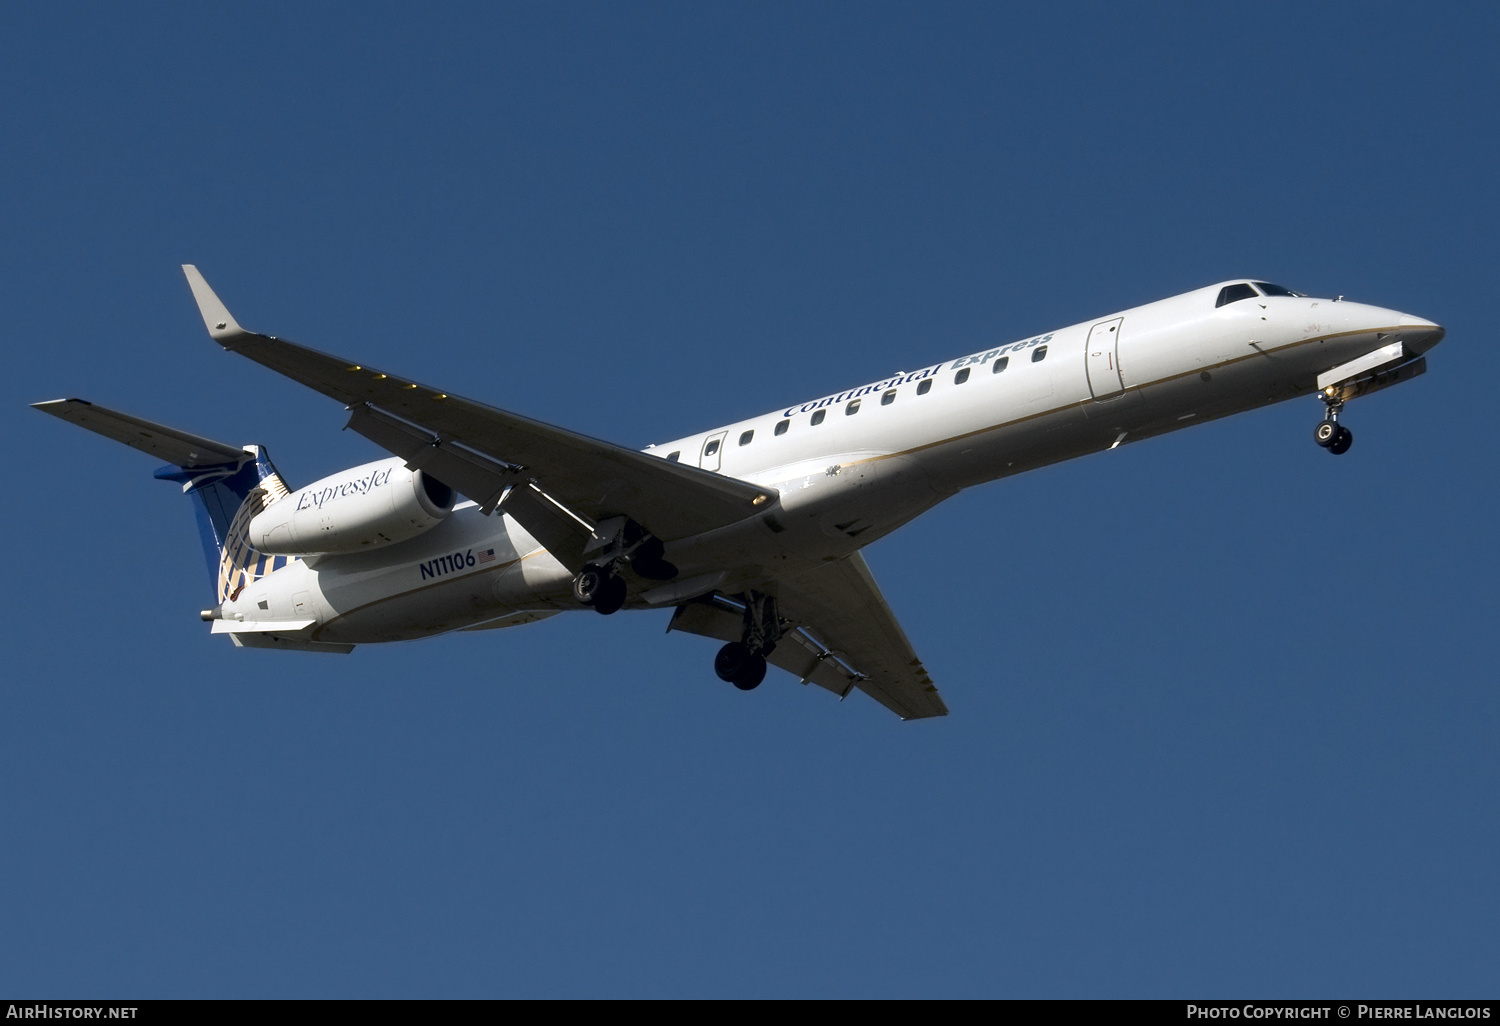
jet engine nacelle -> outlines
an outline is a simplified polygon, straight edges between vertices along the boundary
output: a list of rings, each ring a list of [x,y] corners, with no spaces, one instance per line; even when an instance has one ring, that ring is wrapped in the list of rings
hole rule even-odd
[[[251,519],[247,531],[251,547],[264,554],[295,555],[343,554],[370,550],[410,539],[436,526],[451,513],[455,496],[453,489],[428,475],[408,469],[400,458],[395,457],[354,468],[322,479],[273,503]]]

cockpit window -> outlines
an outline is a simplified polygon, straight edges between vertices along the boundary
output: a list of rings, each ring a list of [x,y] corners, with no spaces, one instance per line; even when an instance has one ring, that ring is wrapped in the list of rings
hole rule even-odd
[[[1254,282],[1255,286],[1261,290],[1261,292],[1268,296],[1282,296],[1300,298],[1307,298],[1305,294],[1295,292],[1278,285],[1264,282]]]
[[[1251,285],[1243,283],[1224,286],[1221,290],[1216,303],[1216,307],[1221,307],[1242,300],[1256,297],[1257,293]]]

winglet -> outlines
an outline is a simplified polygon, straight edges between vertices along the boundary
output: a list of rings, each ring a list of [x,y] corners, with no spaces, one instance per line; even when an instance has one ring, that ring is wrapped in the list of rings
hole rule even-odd
[[[228,340],[248,333],[237,323],[224,304],[214,292],[194,265],[184,263],[182,267],[209,333],[214,340],[222,343]]]

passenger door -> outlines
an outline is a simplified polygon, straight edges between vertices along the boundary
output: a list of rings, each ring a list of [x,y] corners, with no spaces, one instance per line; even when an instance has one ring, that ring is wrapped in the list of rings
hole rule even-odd
[[[1096,324],[1089,332],[1086,350],[1087,372],[1090,389],[1095,400],[1100,401],[1117,397],[1124,391],[1123,379],[1119,369],[1118,352],[1119,330],[1124,320],[1120,317]]]
[[[700,457],[700,468],[717,472],[720,470],[723,444],[728,432],[719,432],[706,439]]]

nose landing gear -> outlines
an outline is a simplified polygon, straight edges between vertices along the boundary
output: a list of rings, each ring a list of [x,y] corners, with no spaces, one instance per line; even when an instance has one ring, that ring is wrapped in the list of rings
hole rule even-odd
[[[1315,427],[1314,442],[1336,456],[1343,454],[1352,446],[1353,438],[1352,432],[1338,422],[1338,416],[1344,406],[1342,401],[1331,388],[1324,391],[1322,397],[1327,409],[1325,419]]]

